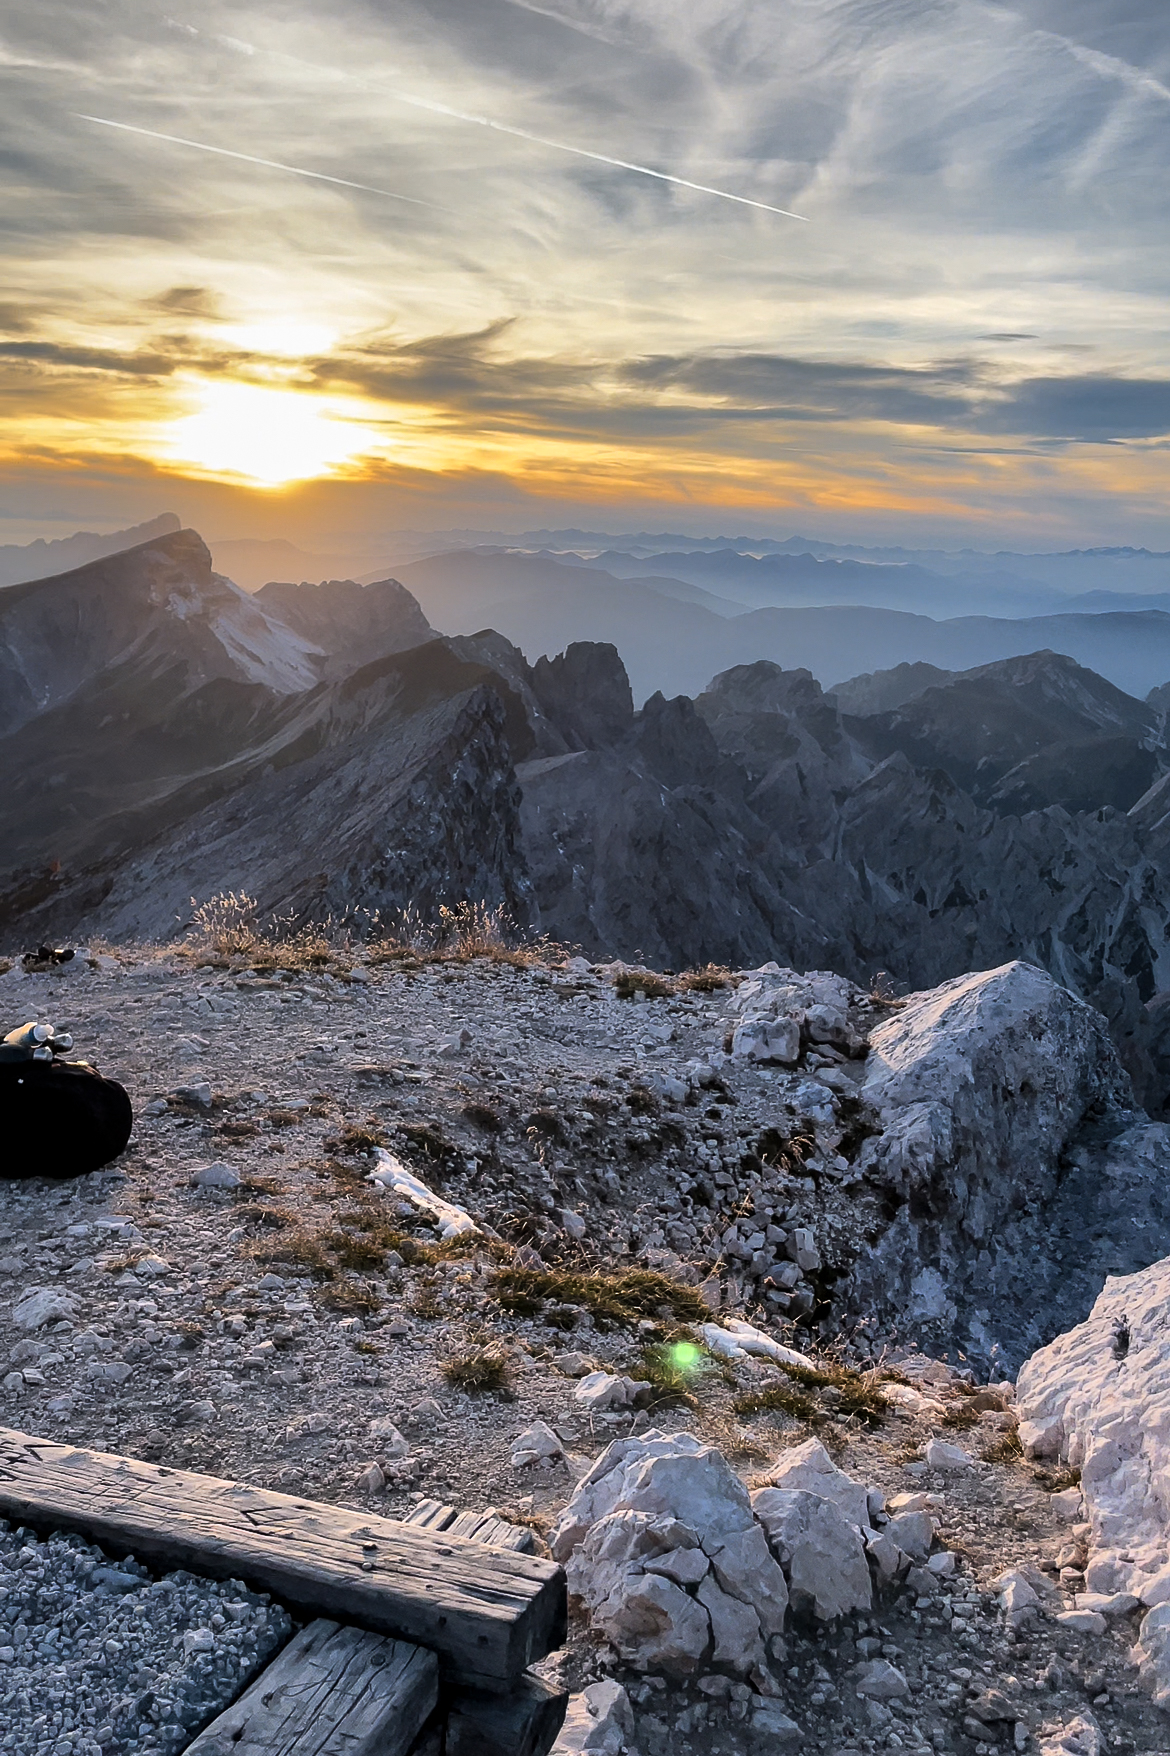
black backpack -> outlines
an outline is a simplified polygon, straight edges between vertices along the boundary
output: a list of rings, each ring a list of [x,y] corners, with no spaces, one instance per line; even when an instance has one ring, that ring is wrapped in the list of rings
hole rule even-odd
[[[83,1063],[31,1059],[0,1062],[0,1180],[35,1177],[68,1178],[90,1173],[109,1163],[125,1149],[133,1126],[133,1108],[124,1088]]]

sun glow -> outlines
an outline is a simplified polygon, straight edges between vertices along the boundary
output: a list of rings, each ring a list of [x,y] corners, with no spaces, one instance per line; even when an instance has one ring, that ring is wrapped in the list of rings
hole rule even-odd
[[[376,435],[335,405],[303,394],[239,383],[214,383],[199,386],[200,410],[168,425],[163,438],[166,450],[173,459],[216,475],[243,477],[258,485],[272,487],[325,475],[377,446]]]

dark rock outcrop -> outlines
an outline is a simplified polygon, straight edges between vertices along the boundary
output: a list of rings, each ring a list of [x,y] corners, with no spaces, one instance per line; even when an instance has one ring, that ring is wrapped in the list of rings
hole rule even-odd
[[[534,695],[550,721],[557,727],[569,749],[592,749],[615,743],[629,731],[634,721],[634,705],[629,680],[616,648],[610,644],[577,642],[555,657],[540,656],[531,670],[531,684]]]

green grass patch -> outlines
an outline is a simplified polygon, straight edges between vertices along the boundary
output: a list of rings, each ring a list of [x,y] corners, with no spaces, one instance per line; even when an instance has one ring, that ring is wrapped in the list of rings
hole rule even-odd
[[[692,1340],[685,1338],[655,1344],[644,1351],[629,1374],[636,1380],[650,1383],[653,1393],[650,1407],[656,1409],[677,1406],[696,1407],[696,1393],[703,1381],[715,1368],[715,1363],[708,1351]]]

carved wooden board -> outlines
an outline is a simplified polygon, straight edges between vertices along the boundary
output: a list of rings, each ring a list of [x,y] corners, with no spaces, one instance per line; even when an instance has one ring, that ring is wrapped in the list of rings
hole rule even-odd
[[[438,1662],[432,1652],[321,1618],[302,1629],[231,1708],[225,1711],[188,1746],[185,1756],[406,1756],[436,1706],[438,1695]]]
[[[428,1647],[459,1680],[498,1690],[564,1641],[567,1611],[564,1573],[552,1562],[403,1522],[54,1442],[0,1428],[0,1516],[41,1528],[69,1528],[160,1569],[183,1568],[220,1578],[237,1577],[311,1616],[327,1616]]]

